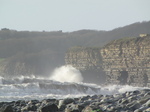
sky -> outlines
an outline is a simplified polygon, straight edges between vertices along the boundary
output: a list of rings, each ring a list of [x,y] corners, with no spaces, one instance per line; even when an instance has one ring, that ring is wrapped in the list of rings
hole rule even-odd
[[[13,30],[24,31],[26,30],[31,31],[56,31],[61,30],[64,32],[68,32],[75,31],[83,29],[100,30],[110,30],[137,22],[148,21],[150,21],[150,0],[0,0],[0,29],[4,28],[15,29]]]

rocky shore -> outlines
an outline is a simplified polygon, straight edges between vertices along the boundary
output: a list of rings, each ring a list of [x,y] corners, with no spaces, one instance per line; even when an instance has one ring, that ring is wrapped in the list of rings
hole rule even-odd
[[[150,89],[142,89],[144,90],[139,90],[127,92],[121,94],[109,95],[101,95],[85,96],[77,98],[56,99],[45,99],[41,101],[36,100],[26,101],[18,100],[20,101],[4,102],[0,102],[0,112],[150,112]]]

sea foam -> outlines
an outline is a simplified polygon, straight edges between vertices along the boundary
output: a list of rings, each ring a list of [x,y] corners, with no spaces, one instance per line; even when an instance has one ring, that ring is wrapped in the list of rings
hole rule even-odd
[[[0,101],[7,101],[26,100],[33,100],[35,99],[40,100],[50,98],[60,99],[70,97],[79,97],[87,95],[100,95],[98,94],[105,95],[111,95],[116,94],[123,93],[127,91],[131,91],[144,89],[147,87],[135,87],[127,85],[114,85],[104,86],[95,84],[87,83],[82,83],[83,79],[82,75],[79,70],[76,69],[70,66],[62,66],[62,67],[55,69],[52,75],[48,78],[32,76],[25,76],[27,77],[22,76],[8,79],[9,78],[0,77]]]
[[[52,80],[58,81],[61,82],[82,82],[83,80],[82,73],[81,75],[80,71],[73,67],[69,65],[65,66],[63,66],[55,69],[50,78]]]

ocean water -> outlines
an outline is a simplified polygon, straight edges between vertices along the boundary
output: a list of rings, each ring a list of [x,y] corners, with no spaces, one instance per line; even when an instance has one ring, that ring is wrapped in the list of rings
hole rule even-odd
[[[133,87],[128,85],[120,86],[122,85],[117,85],[103,86],[90,83],[83,83],[82,81],[84,80],[80,71],[70,66],[61,66],[63,67],[56,68],[52,74],[48,77],[47,78],[41,77],[30,76],[26,77],[22,76],[19,77],[9,78],[0,77],[0,102],[6,101],[5,102],[21,100],[34,100],[34,99],[38,100],[54,98],[57,99],[61,99],[71,97],[71,98],[75,97],[79,97],[89,95],[96,95],[100,94],[105,95],[111,95],[121,93],[123,93],[127,91],[132,91],[141,89],[145,89],[142,87]]]

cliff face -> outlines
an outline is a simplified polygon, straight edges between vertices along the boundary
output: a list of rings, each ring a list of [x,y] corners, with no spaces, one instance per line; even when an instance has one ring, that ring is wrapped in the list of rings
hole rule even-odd
[[[101,63],[101,61],[99,49],[95,48],[86,48],[81,47],[77,48],[74,48],[70,50],[66,53],[65,60],[66,64],[71,65],[82,71],[83,69],[83,71],[86,70],[90,70],[94,69],[95,70],[100,69]]]
[[[94,76],[100,76],[99,80],[101,79],[104,81],[106,75],[106,83],[109,84],[127,84],[135,86],[149,86],[150,88],[150,36],[144,36],[146,37],[129,38],[125,38],[117,40],[115,40],[106,45],[101,49],[83,48],[79,48],[75,50],[69,50],[66,54],[65,60],[67,64],[71,65],[80,70],[86,73],[84,76],[87,77],[87,73],[93,77],[93,71],[97,71],[97,74]]]
[[[113,41],[105,46],[101,50],[101,54],[103,58],[103,68],[107,75],[106,82],[110,84],[110,83],[121,84],[127,84],[137,86],[150,86],[150,36],[144,36],[146,37],[141,37],[130,39],[122,39]]]
[[[102,69],[102,59],[100,54],[100,50],[97,48],[91,48],[79,47],[77,48],[73,48],[71,49],[67,52],[65,57],[65,61],[67,65],[71,65],[81,71],[82,74],[85,82],[89,82],[93,83],[92,82],[100,84],[100,83],[104,83],[105,79],[105,75],[103,74],[105,74]]]

